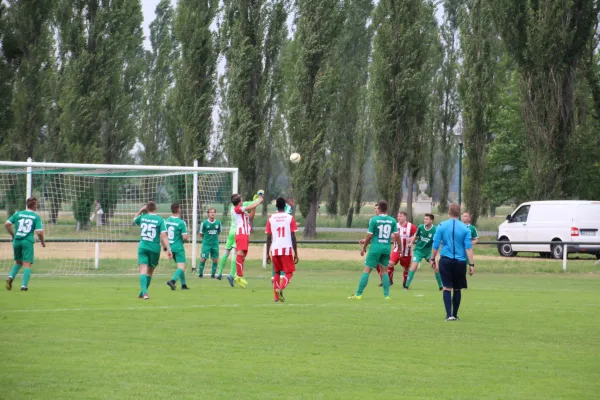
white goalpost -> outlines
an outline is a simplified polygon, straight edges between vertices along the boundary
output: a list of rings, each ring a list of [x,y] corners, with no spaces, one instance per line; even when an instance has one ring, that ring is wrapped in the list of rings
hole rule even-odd
[[[139,240],[139,228],[133,225],[133,215],[146,203],[151,200],[158,204],[158,214],[166,218],[171,215],[170,206],[175,202],[181,204],[182,218],[186,221],[191,239],[186,246],[187,268],[195,268],[197,263],[198,229],[209,208],[215,208],[223,227],[222,239],[228,234],[231,218],[229,214],[230,196],[238,191],[238,168],[198,167],[197,160],[191,167],[57,163],[34,162],[29,158],[27,162],[0,161],[0,223],[4,223],[13,212],[25,209],[25,200],[30,197],[38,198],[38,213],[43,221],[47,247],[35,246],[34,273],[58,275],[114,274],[135,273],[137,269],[137,244]],[[7,232],[0,233],[0,270],[7,271],[13,266],[11,241]],[[175,267],[165,256],[161,255],[161,267]]]

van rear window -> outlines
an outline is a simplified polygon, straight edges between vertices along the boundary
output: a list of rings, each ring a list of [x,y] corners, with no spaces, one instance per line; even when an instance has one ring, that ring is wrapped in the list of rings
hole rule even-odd
[[[579,222],[594,222],[600,224],[600,203],[596,204],[584,204],[577,206],[576,220]]]

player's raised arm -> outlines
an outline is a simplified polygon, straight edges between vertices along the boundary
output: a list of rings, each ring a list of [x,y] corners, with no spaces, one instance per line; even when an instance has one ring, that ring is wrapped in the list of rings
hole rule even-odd
[[[263,203],[263,198],[261,195],[257,200],[252,203],[248,205],[243,207],[245,211],[249,212],[255,209],[261,204]]]
[[[133,219],[135,224],[136,222],[137,224],[136,220],[139,216],[146,213],[147,211],[146,205],[144,205],[135,215]]]

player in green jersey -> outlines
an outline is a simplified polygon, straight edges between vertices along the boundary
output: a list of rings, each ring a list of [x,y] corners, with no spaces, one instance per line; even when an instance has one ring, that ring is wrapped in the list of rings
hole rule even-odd
[[[475,245],[478,241],[479,235],[478,237],[478,232],[477,228],[473,225],[471,225],[471,217],[470,213],[466,212],[464,212],[461,217],[462,222],[466,224],[471,233],[471,241],[472,245]]]
[[[148,288],[151,282],[153,273],[159,262],[161,246],[163,246],[163,250],[167,252],[169,259],[173,258],[169,242],[165,223],[162,217],[156,214],[157,207],[155,201],[149,201],[145,206],[140,209],[133,219],[134,224],[140,226],[141,232],[141,239],[138,248],[138,262],[140,269],[140,283],[141,291],[138,298],[149,299]]]
[[[233,216],[234,213],[232,205],[230,208],[230,215],[232,220],[230,230],[226,243],[224,253],[219,262],[218,274],[216,276],[217,279],[221,280],[223,271],[229,255],[235,247],[235,236],[236,228]],[[236,263],[235,250],[231,262],[230,274],[226,276],[230,284],[233,288],[234,284],[234,279],[236,272]],[[249,213],[249,217],[251,224],[252,224],[256,209],[252,209]],[[264,190],[258,190],[254,197],[256,200],[259,195],[264,194]],[[245,207],[253,203],[253,201],[247,201],[242,203],[242,206]]]
[[[34,246],[35,240],[33,232],[36,232],[43,248],[45,245],[43,227],[40,216],[34,212],[37,210],[37,199],[33,197],[26,200],[26,210],[15,212],[5,223],[5,228],[13,239],[13,249],[15,264],[10,271],[6,284],[6,290],[12,290],[12,283],[16,277],[21,267],[24,267],[23,277],[21,291],[27,291],[31,273],[31,267],[34,262]],[[16,225],[16,231],[12,230],[14,225]]]
[[[394,218],[387,216],[388,205],[385,200],[380,200],[377,205],[378,214],[370,219],[368,231],[366,238],[362,242],[361,256],[365,255],[367,246],[371,243],[365,262],[365,266],[356,293],[348,298],[362,300],[362,294],[368,283],[369,275],[371,271],[377,269],[379,264],[381,267],[384,298],[389,299],[390,282],[387,268],[389,261],[392,241],[397,241],[397,222]]]
[[[415,273],[419,266],[420,263],[424,258],[428,263],[431,256],[433,240],[436,230],[436,226],[433,225],[434,217],[433,215],[428,213],[424,217],[424,224],[419,225],[415,235],[409,243],[408,245],[413,248],[413,258],[406,282],[405,289],[408,290]],[[443,287],[439,270],[436,263],[436,265],[432,267],[434,270],[436,280],[440,291]]]
[[[184,220],[180,218],[181,206],[177,203],[172,203],[171,208],[172,216],[165,220],[165,224],[167,231],[167,237],[170,244],[172,255],[177,267],[175,272],[167,284],[172,290],[176,290],[176,284],[177,280],[181,280],[181,289],[185,290],[189,289],[186,283],[185,272],[186,255],[185,253],[184,242],[188,240],[187,226]]]
[[[215,274],[217,270],[219,253],[219,235],[222,230],[221,221],[216,220],[216,209],[210,208],[208,211],[208,218],[202,222],[200,229],[200,236],[203,238],[199,271],[199,278],[203,278],[203,273],[205,266],[206,260],[210,257],[212,261],[211,278],[215,278]]]

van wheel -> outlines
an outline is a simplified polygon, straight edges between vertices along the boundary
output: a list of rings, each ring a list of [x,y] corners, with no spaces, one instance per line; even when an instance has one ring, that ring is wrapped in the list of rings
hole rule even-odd
[[[556,241],[551,247],[551,258],[559,260],[563,258],[563,253],[564,247],[560,241]]]
[[[517,253],[512,250],[512,248],[511,244],[507,243],[500,243],[502,244],[498,244],[498,251],[501,256],[508,257],[512,257],[516,256]],[[509,242],[509,240],[505,237],[504,237],[499,240],[502,242]]]

